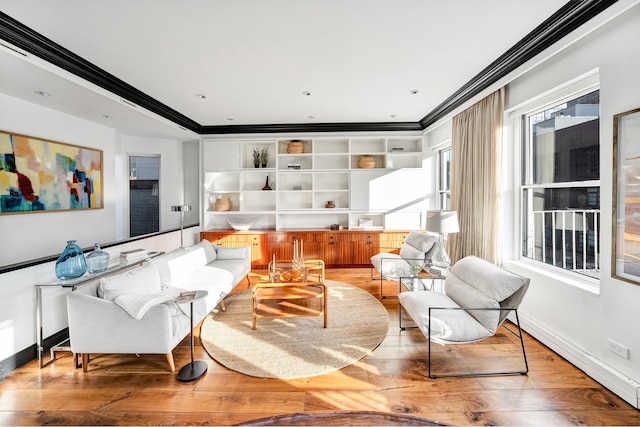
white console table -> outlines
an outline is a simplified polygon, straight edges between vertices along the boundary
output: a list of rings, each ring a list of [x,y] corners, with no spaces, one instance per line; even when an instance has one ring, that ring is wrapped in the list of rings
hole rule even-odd
[[[56,352],[65,351],[71,351],[70,344],[70,339],[66,339],[50,348],[50,360],[44,361],[43,356],[44,351],[43,344],[44,336],[42,289],[47,288],[70,288],[72,291],[106,277],[112,276],[140,266],[149,260],[164,253],[162,252],[150,252],[147,257],[125,263],[118,262],[109,266],[107,270],[99,273],[86,274],[77,278],[57,281],[35,285],[36,291],[36,318],[37,354],[39,367],[42,368],[56,360]],[[79,367],[77,355],[74,355],[74,361],[76,368]]]

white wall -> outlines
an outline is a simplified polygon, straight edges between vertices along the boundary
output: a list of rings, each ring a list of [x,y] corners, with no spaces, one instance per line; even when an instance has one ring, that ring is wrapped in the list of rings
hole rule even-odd
[[[506,109],[519,105],[539,95],[595,69],[600,69],[601,126],[600,131],[601,155],[601,273],[599,294],[576,286],[561,276],[553,276],[516,259],[517,242],[504,246],[512,249],[503,254],[504,263],[508,268],[531,278],[531,285],[519,312],[526,330],[633,405],[638,407],[637,395],[640,384],[640,336],[636,311],[640,298],[640,286],[617,280],[611,278],[611,237],[613,161],[612,154],[613,114],[640,107],[640,45],[635,41],[640,40],[640,5],[636,3],[628,11],[509,82]],[[507,191],[507,212],[502,223],[506,225],[504,236],[519,236],[511,226],[515,211],[517,196],[513,191]],[[448,121],[426,132],[429,145],[440,143],[447,139],[452,124]],[[625,359],[609,351],[607,345],[608,337],[629,348],[629,360]],[[507,181],[504,188],[509,189],[514,181]],[[477,102],[483,95],[470,102]]]
[[[108,243],[126,237],[123,229],[126,204],[124,195],[128,193],[126,153],[161,154],[161,199],[165,206],[182,203],[182,164],[181,145],[178,141],[123,136],[113,129],[0,94],[0,129],[4,130],[103,150],[104,186],[104,208],[96,210],[7,215],[0,216],[0,265],[4,266],[13,263],[62,253],[68,239],[76,239],[80,247],[91,247],[95,242]],[[55,261],[0,274],[0,362],[33,345],[36,341],[36,297],[34,285],[55,281]],[[44,290],[44,336],[47,337],[67,327],[66,302],[66,290],[56,288]],[[168,251],[181,245],[179,231],[108,249],[115,260],[120,251],[139,247],[159,251]],[[167,208],[162,211],[161,225],[166,229],[179,227],[179,216]],[[198,237],[198,227],[185,230],[185,246],[194,243]]]
[[[116,232],[113,218],[115,214],[117,194],[114,188],[114,156],[118,135],[116,130],[0,94],[0,129],[7,131],[103,150],[103,176],[104,208],[91,210],[5,215],[0,218],[0,234],[2,238],[0,249],[0,265],[7,265],[22,261],[51,255],[62,252],[68,239],[75,239],[81,247],[91,246],[96,242],[113,241]]]

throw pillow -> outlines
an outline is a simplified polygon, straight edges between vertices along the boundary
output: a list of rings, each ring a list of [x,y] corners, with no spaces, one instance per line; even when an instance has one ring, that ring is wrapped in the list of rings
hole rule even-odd
[[[152,294],[161,292],[161,284],[159,271],[153,263],[147,263],[147,264],[124,273],[110,277],[101,279],[99,287],[105,300],[113,301],[117,297],[121,295],[132,294]]]
[[[411,230],[405,239],[405,243],[410,245],[419,250],[423,252],[429,251],[434,245],[436,240],[435,236],[414,230]]]
[[[246,259],[246,250],[244,247],[236,248],[230,248],[221,246],[217,246],[216,249],[217,254],[216,259],[224,260],[237,259]]]
[[[211,243],[208,240],[204,239],[197,244],[187,248],[187,252],[188,251],[196,250],[201,248],[204,249],[207,264],[215,260],[217,255],[215,249]]]

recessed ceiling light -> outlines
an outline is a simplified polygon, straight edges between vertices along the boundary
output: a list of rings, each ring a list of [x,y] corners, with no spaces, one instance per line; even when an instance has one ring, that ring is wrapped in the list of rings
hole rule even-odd
[[[109,120],[114,118],[113,117],[113,116],[106,114],[101,116],[104,118]]]
[[[393,118],[397,117],[397,114],[390,114],[390,117]]]
[[[311,115],[309,115],[308,118],[311,119],[315,119],[315,116]]]
[[[204,94],[198,93],[200,94],[196,94],[197,97],[201,99],[205,99],[206,97],[206,95]]]
[[[234,118],[229,117],[225,119],[228,121],[234,121]]]
[[[51,95],[49,93],[42,91],[34,91],[35,94],[45,97],[50,97]]]
[[[311,92],[309,91],[304,91],[301,93],[305,96],[310,96],[311,94]]]
[[[410,94],[414,95],[418,93],[420,91],[417,89],[412,89],[411,91],[410,89]]]

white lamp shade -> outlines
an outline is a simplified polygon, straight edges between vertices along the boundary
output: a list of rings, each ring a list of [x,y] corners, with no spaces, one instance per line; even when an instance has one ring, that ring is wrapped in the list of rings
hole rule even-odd
[[[457,211],[452,211],[440,210],[438,211],[427,211],[426,224],[426,230],[432,232],[448,234],[449,233],[455,233],[459,232],[459,228],[457,216]]]

